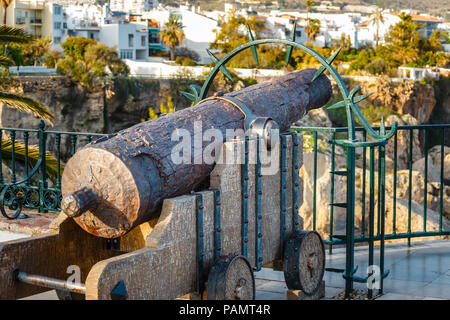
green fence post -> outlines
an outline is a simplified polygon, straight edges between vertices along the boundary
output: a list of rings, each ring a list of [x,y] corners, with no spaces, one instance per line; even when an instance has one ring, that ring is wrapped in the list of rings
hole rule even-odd
[[[345,298],[348,299],[353,289],[354,262],[354,221],[355,185],[354,181],[355,175],[355,147],[346,147],[347,161],[347,179],[346,224],[346,255],[345,284]]]
[[[46,171],[46,139],[47,135],[45,131],[45,123],[42,119],[39,123],[38,135],[39,141],[39,156],[41,160],[41,164],[39,170],[40,174],[39,179],[39,212],[48,212],[45,209],[46,206],[45,201],[45,190],[48,186],[46,179],[47,178]]]

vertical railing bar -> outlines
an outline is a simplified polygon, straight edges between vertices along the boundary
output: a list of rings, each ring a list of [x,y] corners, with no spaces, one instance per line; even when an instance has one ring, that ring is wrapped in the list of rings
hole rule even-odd
[[[316,213],[317,187],[317,151],[318,153],[317,146],[317,136],[318,134],[316,130],[314,133],[314,169],[313,178],[314,178],[313,182],[314,186],[313,195],[313,230],[316,230]]]
[[[248,173],[248,169],[249,161],[248,157],[249,151],[248,152],[249,145],[248,147],[249,141],[248,136],[245,136],[244,141],[244,163],[242,167],[242,227],[241,225],[242,233],[242,254],[246,259],[248,254],[247,250],[248,242],[248,179],[249,181]]]
[[[203,289],[203,258],[204,254],[203,239],[204,236],[203,231],[203,198],[202,194],[196,194],[196,212],[197,228],[196,226],[197,232],[197,292],[202,295]]]
[[[77,136],[72,134],[71,136],[70,134],[71,148],[71,154],[74,155],[76,151],[76,148]]]
[[[215,259],[219,258],[221,254],[221,195],[220,190],[214,190],[215,214],[214,220],[215,226],[214,233],[215,231]]]
[[[381,153],[379,156],[379,160],[381,164],[380,167],[381,183],[380,185],[381,189],[380,194],[381,198],[379,199],[381,216],[380,217],[380,229],[381,227],[380,236],[380,259],[379,257],[380,265],[380,272],[381,276],[380,281],[379,294],[383,294],[383,286],[385,274],[384,267],[384,262],[385,240],[384,241],[385,233],[385,146],[380,146]]]
[[[3,159],[2,155],[3,151],[3,130],[0,130],[0,141],[2,142],[2,146],[0,148],[0,183],[3,187],[4,182],[3,171]]]
[[[25,177],[28,177],[29,169],[29,156],[28,152],[29,136],[29,132],[24,132],[24,145],[25,151],[24,149],[25,155],[25,159],[24,163],[25,171]],[[30,185],[30,180],[28,179],[25,183],[26,187]]]
[[[61,148],[60,150],[61,144],[61,134],[57,133],[55,137],[56,148],[57,164],[57,172],[56,189],[60,191],[61,191]]]
[[[261,178],[262,180],[261,167],[261,161],[260,157],[261,149],[260,151],[261,145],[261,138],[258,137],[256,140],[256,170],[255,174],[256,184],[256,194],[255,217],[256,227],[255,229],[256,233],[255,237],[256,241],[255,250],[256,248],[255,260],[256,258],[256,270],[260,272],[262,265],[262,250],[261,246],[262,242],[262,230],[261,232],[262,222],[261,201],[262,193]]]
[[[442,139],[441,148],[441,153],[440,164],[441,168],[440,175],[440,203],[440,210],[439,227],[439,231],[442,231],[443,213],[443,199],[444,179],[444,155],[445,135],[445,130],[446,129],[442,128],[441,133],[441,141]]]
[[[39,212],[46,212],[45,206],[46,208],[45,201],[45,189],[47,188],[46,173],[46,139],[47,135],[45,131],[45,123],[42,119],[39,124],[38,136],[39,138],[39,156],[41,160],[41,164],[39,169],[40,173],[39,180]]]
[[[423,215],[423,231],[426,232],[427,216],[427,194],[428,174],[428,137],[429,131],[426,129],[424,129],[425,137],[425,144],[424,149],[425,153],[424,174],[424,199],[423,206],[424,210]]]
[[[355,147],[346,147],[347,192],[346,199],[347,206],[346,207],[346,252],[345,283],[345,299],[349,299],[350,294],[353,290],[354,257],[354,224],[355,184],[354,178],[355,178]]]
[[[332,137],[332,143],[331,164],[331,175],[330,196],[330,203],[333,204],[334,202],[334,194],[335,172],[335,145],[334,141],[336,140],[336,132],[333,132]],[[332,254],[333,239],[334,219],[334,206],[330,204],[330,218],[329,247],[329,253]]]
[[[281,175],[280,188],[281,188],[280,193],[280,210],[281,208],[280,217],[280,243],[283,249],[284,245],[286,228],[286,187],[287,189],[286,183],[287,163],[286,150],[287,146],[286,135],[281,135],[281,162],[280,160],[281,166],[281,172],[280,177]],[[281,250],[281,255],[284,252]]]
[[[12,150],[11,159],[11,168],[12,172],[11,179],[11,183],[15,183],[16,181],[16,172],[15,167],[16,169],[15,162],[15,154],[16,156],[15,148],[15,144],[16,134],[15,130],[11,130],[10,134]]]
[[[293,143],[292,152],[292,216],[292,230],[293,232],[297,230],[299,225],[298,218],[298,208],[299,210],[298,201],[299,176],[298,172],[299,168],[298,161],[298,136],[296,132],[290,136],[292,136],[292,145]]]
[[[380,146],[376,149],[378,149],[378,182],[377,180],[378,188],[378,192],[377,211],[377,236],[380,236],[381,215],[381,146]]]
[[[369,166],[370,170],[369,185],[370,192],[369,197],[369,234],[369,261],[368,266],[372,266],[374,262],[374,199],[375,195],[374,178],[374,147],[370,147],[370,162]],[[368,290],[368,298],[371,299],[372,297],[373,291],[370,287]]]
[[[408,232],[406,233],[410,234],[411,232],[411,219],[412,191],[412,162],[413,142],[413,129],[410,129],[409,134],[409,179],[408,200]],[[411,239],[412,238],[408,237],[408,246],[412,245],[411,244]]]
[[[397,161],[398,155],[397,151],[398,141],[398,133],[396,132],[394,136],[394,162],[393,167],[394,165],[393,171],[394,169],[393,176],[393,234],[396,234],[396,205],[397,185],[396,187],[397,181]]]
[[[366,180],[366,147],[362,148],[363,152],[362,177],[362,212],[361,231],[361,235],[363,239],[365,236],[365,210]],[[363,132],[363,140],[367,142],[367,132],[365,129]]]

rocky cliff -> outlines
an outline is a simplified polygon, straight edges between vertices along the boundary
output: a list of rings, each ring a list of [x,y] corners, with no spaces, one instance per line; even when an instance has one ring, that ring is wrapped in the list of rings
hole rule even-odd
[[[66,131],[104,133],[114,132],[128,127],[148,118],[149,108],[153,108],[157,114],[161,104],[167,104],[168,97],[171,96],[176,110],[190,105],[190,101],[180,95],[179,90],[183,90],[190,81],[182,80],[142,79],[122,78],[116,79],[108,86],[104,87],[100,86],[96,89],[91,91],[78,84],[73,83],[67,77],[16,77],[9,87],[8,91],[21,93],[45,104],[55,116],[51,130]],[[37,128],[39,119],[29,114],[12,109],[4,106],[0,106],[0,127]]]

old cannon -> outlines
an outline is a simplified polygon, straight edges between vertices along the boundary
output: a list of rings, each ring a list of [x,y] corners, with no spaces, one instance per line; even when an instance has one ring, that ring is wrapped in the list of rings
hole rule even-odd
[[[304,230],[297,211],[302,201],[302,182],[298,174],[302,162],[303,144],[302,135],[288,131],[291,124],[312,109],[324,105],[331,96],[331,81],[322,73],[325,69],[333,71],[328,61],[303,45],[288,40],[256,40],[238,48],[220,60],[211,55],[217,63],[201,90],[194,87],[192,97],[196,105],[151,121],[145,122],[93,142],[76,153],[67,164],[63,176],[62,212],[53,223],[51,234],[8,242],[0,243],[0,299],[15,299],[54,288],[61,296],[77,298],[82,294],[88,299],[172,299],[195,292],[210,299],[253,299],[255,292],[253,272],[265,265],[284,270],[287,288],[302,291],[305,296],[316,296],[322,287],[325,262],[323,243],[318,233]],[[213,78],[220,70],[226,74],[225,63],[238,52],[247,48],[256,49],[256,45],[271,42],[288,44],[288,58],[293,46],[314,54],[324,66],[317,70],[308,69],[296,72],[228,94],[219,94],[205,98]],[[180,162],[174,162],[180,140],[172,137],[182,129],[189,133],[185,137],[192,152]],[[202,157],[212,141],[203,139],[207,130],[215,130],[213,162],[202,161]],[[80,269],[80,279],[74,283],[66,281],[68,268],[74,266]],[[247,134],[235,134],[240,129]]]

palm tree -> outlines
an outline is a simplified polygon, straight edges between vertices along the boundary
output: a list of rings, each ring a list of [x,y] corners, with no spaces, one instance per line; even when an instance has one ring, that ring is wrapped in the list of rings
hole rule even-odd
[[[183,41],[185,36],[183,29],[182,31],[183,26],[179,19],[171,16],[168,21],[168,22],[164,24],[163,30],[161,32],[161,39],[164,44],[170,49],[170,59],[173,60],[175,59],[175,47],[180,45]]]
[[[378,46],[379,40],[379,27],[380,23],[384,23],[383,9],[379,8],[377,8],[372,12],[370,22],[371,24],[376,26],[376,46]]]
[[[42,119],[49,121],[55,117],[52,114],[43,104],[32,99],[24,96],[13,93],[9,93],[0,91],[0,102],[10,107],[23,111],[29,112]],[[26,43],[32,41],[32,36],[27,33],[22,29],[4,25],[0,27],[0,43],[6,44],[7,43]],[[11,64],[11,60],[4,56],[0,55],[0,66],[7,66]]]
[[[3,10],[2,11],[2,24],[5,25],[6,25],[7,19],[7,9],[12,2],[14,0],[0,0],[0,6],[1,6]]]
[[[316,19],[311,19],[307,20],[309,21],[308,25],[305,27],[305,31],[307,34],[308,38],[311,42],[315,40],[320,31],[320,20]]]
[[[306,1],[306,6],[307,14],[309,15],[309,13],[311,9],[311,7],[316,5],[317,4],[313,1],[309,0]],[[308,19],[309,16],[308,16],[307,16]]]
[[[0,91],[0,102],[9,107],[14,108],[20,111],[24,111],[29,112],[40,118],[49,121],[54,118],[53,114],[41,103],[25,96],[17,94]],[[0,44],[13,43],[27,43],[33,40],[32,36],[25,32],[23,29],[2,25],[0,28]],[[2,154],[5,159],[11,158],[12,150],[12,141],[8,138],[2,138],[1,145]],[[15,141],[14,147],[17,161],[25,160],[25,145],[19,141]],[[30,145],[28,147],[28,156],[30,165],[34,164],[37,162],[39,155],[39,147]],[[48,153],[46,155],[47,162],[47,168],[50,174],[55,173],[56,163],[54,157]],[[0,54],[0,67],[6,67],[13,63],[9,58]]]

